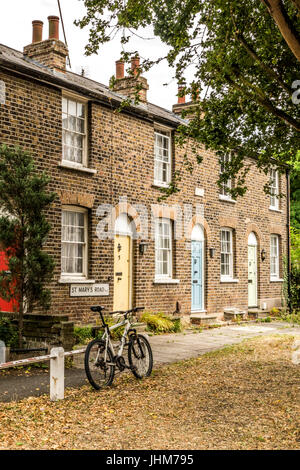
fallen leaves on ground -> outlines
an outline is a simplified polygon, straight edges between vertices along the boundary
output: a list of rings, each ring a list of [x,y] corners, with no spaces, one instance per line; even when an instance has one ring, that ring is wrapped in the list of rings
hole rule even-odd
[[[66,390],[66,400],[51,403],[48,396],[28,398],[16,403],[0,404],[0,449],[217,449],[298,449],[300,445],[299,421],[300,401],[300,366],[292,363],[291,356],[294,337],[277,335],[248,340],[239,345],[229,347],[200,357],[155,369],[151,377],[138,382],[133,376],[126,374],[117,378],[112,387],[96,392],[88,386]]]

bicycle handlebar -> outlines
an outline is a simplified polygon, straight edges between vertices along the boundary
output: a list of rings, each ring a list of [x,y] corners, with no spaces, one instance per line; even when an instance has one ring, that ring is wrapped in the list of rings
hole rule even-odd
[[[128,315],[130,313],[139,311],[144,310],[145,307],[135,307],[135,308],[125,311],[119,311],[109,312],[111,315],[116,314]],[[98,312],[101,314],[103,310],[106,310],[105,307],[101,306],[93,306],[89,308],[94,312]]]

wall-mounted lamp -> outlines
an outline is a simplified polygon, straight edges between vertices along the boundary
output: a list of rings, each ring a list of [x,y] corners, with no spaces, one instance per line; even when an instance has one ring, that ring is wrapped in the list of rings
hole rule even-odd
[[[214,258],[216,249],[214,248],[209,248],[209,252],[210,258]]]
[[[146,252],[148,248],[148,245],[150,245],[146,242],[140,242],[139,247],[139,251],[140,255],[144,255]]]
[[[263,262],[266,258],[266,251],[267,250],[263,249],[261,251],[261,259]]]

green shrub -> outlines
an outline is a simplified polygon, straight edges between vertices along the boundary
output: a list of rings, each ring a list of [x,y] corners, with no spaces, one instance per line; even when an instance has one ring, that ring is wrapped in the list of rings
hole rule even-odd
[[[274,307],[270,310],[270,314],[274,316],[278,316],[280,314],[280,310],[278,308]]]
[[[160,312],[156,314],[148,312],[146,312],[142,315],[141,320],[146,323],[148,331],[159,333],[178,332],[182,330],[181,323],[179,318],[173,319],[169,316]]]
[[[281,319],[288,322],[293,324],[297,324],[300,325],[300,310],[296,310],[292,312],[294,313],[288,314],[290,313],[282,313],[281,315]]]
[[[92,339],[92,327],[90,326],[83,327],[79,326],[75,326],[74,329],[74,335],[77,344],[85,344]]]
[[[0,339],[4,342],[7,347],[17,347],[18,345],[18,335],[16,327],[14,327],[9,319],[5,317],[1,317],[3,318],[0,318]]]

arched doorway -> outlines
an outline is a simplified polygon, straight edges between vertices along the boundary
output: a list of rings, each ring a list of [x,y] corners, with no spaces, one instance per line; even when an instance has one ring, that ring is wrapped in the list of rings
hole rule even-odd
[[[135,229],[134,222],[131,222],[126,213],[122,213],[116,220],[115,225],[114,254],[114,311],[132,309],[132,239]]]
[[[191,308],[192,312],[199,312],[204,310],[204,287],[205,283],[204,274],[204,244],[205,240],[203,228],[200,224],[196,224],[193,229],[191,235],[191,267],[192,297]]]
[[[248,307],[257,307],[257,238],[254,232],[251,232],[248,237]]]

